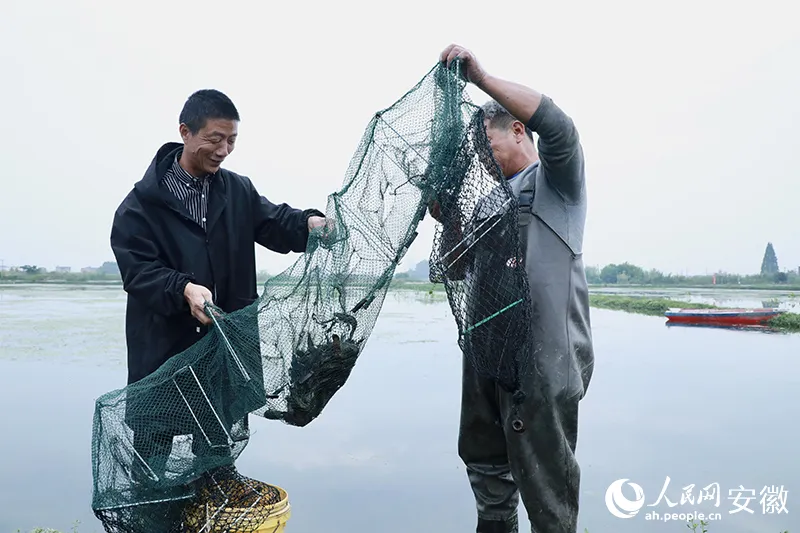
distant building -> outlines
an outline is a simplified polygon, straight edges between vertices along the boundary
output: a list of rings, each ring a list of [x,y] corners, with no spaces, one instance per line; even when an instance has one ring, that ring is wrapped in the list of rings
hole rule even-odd
[[[71,271],[71,267],[67,266],[56,266],[55,268],[55,272],[58,273],[70,273]]]
[[[102,273],[105,274],[120,275],[120,271],[116,262],[104,262],[97,270]]]
[[[90,274],[97,274],[114,275],[119,276],[120,272],[118,266],[116,262],[104,262],[101,266],[97,267],[85,267],[81,268],[81,273]]]

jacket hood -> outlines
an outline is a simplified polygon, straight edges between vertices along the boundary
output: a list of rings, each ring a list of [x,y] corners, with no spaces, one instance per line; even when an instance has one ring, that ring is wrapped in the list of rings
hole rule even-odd
[[[167,170],[172,163],[176,154],[185,145],[175,142],[169,142],[162,145],[156,153],[149,166],[140,180],[134,184],[134,188],[142,197],[150,200],[154,200],[158,198],[163,198],[163,192],[159,185],[162,177],[166,174]]]

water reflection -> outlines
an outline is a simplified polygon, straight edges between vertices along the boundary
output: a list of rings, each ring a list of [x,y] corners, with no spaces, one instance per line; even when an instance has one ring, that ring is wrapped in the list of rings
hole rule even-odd
[[[719,329],[731,331],[756,332],[774,334],[790,334],[772,327],[764,325],[734,325],[722,324],[700,323],[695,324],[689,323],[684,323],[666,322],[664,325],[670,328],[692,328]]]

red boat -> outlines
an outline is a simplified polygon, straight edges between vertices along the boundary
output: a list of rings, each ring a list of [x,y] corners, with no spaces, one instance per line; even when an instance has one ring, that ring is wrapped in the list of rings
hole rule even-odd
[[[700,324],[702,323],[713,324],[740,325],[758,325],[762,324],[787,311],[774,308],[755,308],[751,309],[741,308],[713,309],[673,309],[668,310],[665,314],[669,322]]]

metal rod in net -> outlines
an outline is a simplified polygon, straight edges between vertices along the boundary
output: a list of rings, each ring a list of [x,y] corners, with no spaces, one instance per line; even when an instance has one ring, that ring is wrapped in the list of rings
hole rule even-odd
[[[208,405],[221,427],[227,438],[227,445],[230,446],[233,442],[232,438],[225,427],[222,421],[199,381],[191,365],[186,367],[191,373],[199,389],[206,401]],[[180,387],[173,376],[172,380],[203,435],[211,448],[224,446],[222,445],[216,445],[212,443]]]
[[[235,526],[241,521],[247,518],[251,510],[262,500],[263,496],[259,491],[254,488],[251,484],[245,481],[244,484],[248,486],[248,488],[258,495],[254,502],[246,509],[245,508],[236,520],[230,524],[231,529]]]
[[[466,235],[449,251],[442,255],[442,261],[451,254],[469,238],[476,234],[495,215],[502,209],[506,207],[512,200],[509,198],[483,221],[482,223],[471,232]],[[501,218],[497,218],[493,224],[468,246],[463,250],[461,254],[448,264],[445,268],[449,269],[453,265],[471,248],[491,230],[495,226],[500,222]]]
[[[469,333],[472,330],[478,327],[501,314],[511,308],[517,305],[523,301],[522,297],[520,299],[510,304],[502,309],[487,317],[470,327],[465,330],[465,333]]]
[[[209,510],[208,512],[209,505],[207,502],[205,505],[205,514],[206,522],[203,526],[198,533],[202,533],[207,530],[210,531],[213,524],[213,520],[221,513],[228,504],[230,500],[228,496],[222,489],[219,484],[216,480],[212,474],[211,479],[214,484],[216,488],[224,498],[224,502],[219,506],[217,508],[213,515],[209,516]]]
[[[157,482],[160,480],[159,477],[127,438],[124,439],[118,436],[111,437],[110,445],[114,448],[116,448],[118,443],[124,443],[123,445],[128,448],[131,453],[142,463],[146,475],[153,481]],[[132,484],[134,482],[133,477],[133,469],[135,465],[131,464],[131,471],[129,472]],[[118,458],[117,460],[121,462]]]
[[[145,505],[181,501],[189,501],[194,499],[195,495],[187,495],[173,498],[162,498],[119,505],[113,506],[99,507],[95,509],[98,511],[111,511],[124,509],[128,509]]]
[[[234,361],[237,365],[244,378],[245,382],[249,382],[251,379],[248,373],[235,352],[232,345],[227,336],[220,326],[213,311],[208,312],[209,310],[209,306],[206,302],[206,311],[214,323],[222,337]]]

